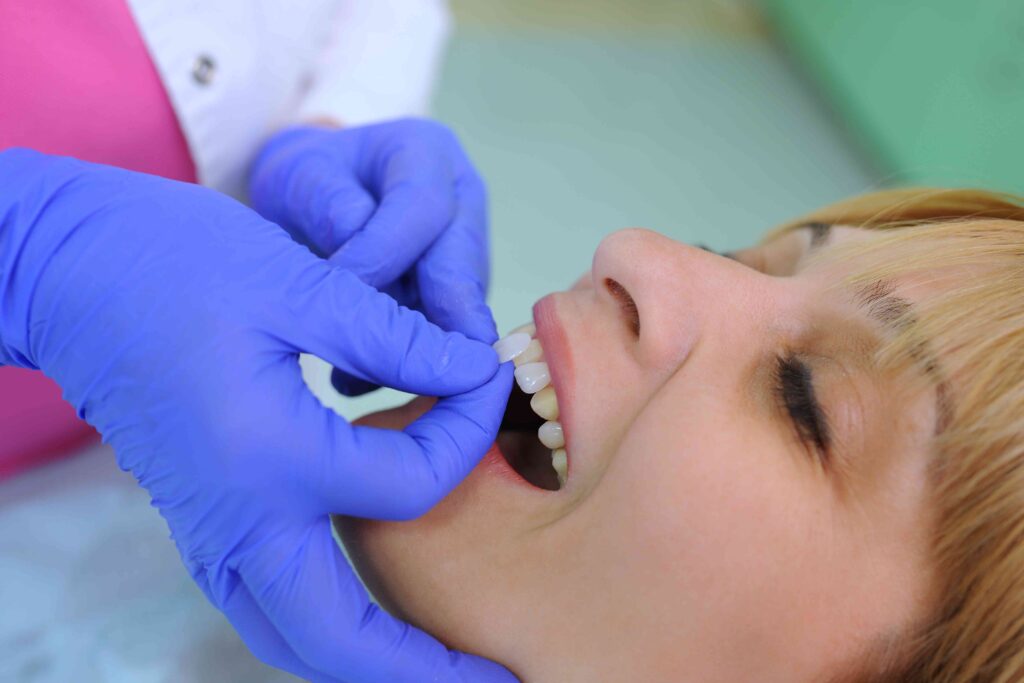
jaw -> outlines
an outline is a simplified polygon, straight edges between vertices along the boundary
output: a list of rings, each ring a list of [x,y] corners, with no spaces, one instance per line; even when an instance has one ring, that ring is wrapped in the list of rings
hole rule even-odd
[[[589,537],[584,519],[563,519],[571,509],[572,496],[534,486],[510,466],[496,444],[464,481],[428,513],[411,521],[389,522],[337,516],[332,521],[361,579],[386,611],[440,639],[446,646],[501,662],[528,683],[570,680],[545,676],[558,659],[565,659],[553,642],[572,650],[569,635],[580,630],[572,621],[573,611],[558,608],[586,600],[572,587],[585,585],[586,567],[566,567],[566,557],[582,555],[571,546]],[[401,430],[430,409],[436,399],[420,397],[402,406],[366,416],[355,422],[359,426]],[[506,434],[497,441],[529,437],[536,442],[536,414],[530,428],[509,436],[510,417],[506,415]],[[514,446],[523,457],[526,447]],[[550,471],[550,448],[545,451]]]
[[[435,637],[448,647],[499,662],[525,683],[569,683],[604,680],[600,677],[581,677],[580,658],[598,660],[596,654],[588,657],[581,649],[589,637],[587,613],[602,601],[586,591],[587,571],[570,575],[562,563],[565,555],[577,556],[577,549],[565,545],[557,535],[538,538],[526,535],[531,529],[508,535],[499,511],[469,504],[470,514],[441,509],[443,504],[422,518],[408,522],[383,522],[340,517],[334,520],[356,569],[375,598],[388,612]]]
[[[422,517],[409,521],[391,522],[336,516],[331,519],[357,572],[374,597],[389,613],[430,633],[450,647],[506,663],[516,661],[515,614],[525,605],[536,604],[527,594],[536,581],[529,573],[527,546],[531,545],[528,496],[548,493],[520,490],[530,487],[513,472],[494,448],[458,487]],[[420,397],[403,406],[360,418],[358,425],[401,430],[429,409],[435,399]]]
[[[515,665],[527,661],[515,636],[524,629],[516,613],[521,607],[535,603],[526,592],[534,581],[519,570],[524,554],[503,526],[501,506],[485,504],[486,487],[475,486],[472,477],[422,518],[403,522],[388,522],[336,516],[333,521],[353,564],[368,590],[386,611],[434,636],[448,647],[497,661],[521,674]]]

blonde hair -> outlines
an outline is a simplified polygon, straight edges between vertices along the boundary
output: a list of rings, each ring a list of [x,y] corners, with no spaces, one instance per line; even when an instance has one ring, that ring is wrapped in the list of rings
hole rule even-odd
[[[930,470],[936,518],[932,550],[939,583],[938,601],[927,624],[902,638],[897,648],[886,647],[865,660],[863,669],[851,680],[879,682],[911,681],[1016,683],[1024,680],[1024,198],[971,190],[904,189],[870,194],[829,206],[771,233],[768,239],[813,223],[856,226],[887,233],[836,249],[854,269],[848,281],[860,285],[904,279],[928,282],[935,293],[916,305],[913,319],[903,320],[899,332],[879,350],[879,363],[893,367],[921,362],[921,341],[926,338],[952,388],[943,430],[935,438]]]

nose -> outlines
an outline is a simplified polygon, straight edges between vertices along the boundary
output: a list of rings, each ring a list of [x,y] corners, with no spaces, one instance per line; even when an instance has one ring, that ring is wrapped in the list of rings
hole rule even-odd
[[[679,367],[701,339],[714,339],[723,334],[733,338],[768,315],[776,279],[701,248],[686,245],[649,230],[633,228],[614,232],[601,242],[594,256],[591,274],[595,288],[611,315],[621,316],[627,328],[636,323],[635,337],[636,351],[645,364],[668,368]]]

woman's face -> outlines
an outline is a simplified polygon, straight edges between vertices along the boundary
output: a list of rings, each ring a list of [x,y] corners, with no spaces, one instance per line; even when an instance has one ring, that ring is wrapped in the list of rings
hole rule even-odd
[[[847,240],[875,238],[869,231],[838,227],[799,230],[728,259],[644,230],[622,230],[601,242],[589,273],[570,290],[543,298],[532,313],[551,373],[567,442],[569,479],[558,492],[530,486],[494,450],[463,484],[425,517],[405,524],[343,519],[338,525],[361,573],[385,606],[451,645],[501,661],[528,683],[616,681],[821,681],[926,616],[933,588],[928,558],[927,454],[936,423],[935,395],[908,395],[906,378],[874,369],[871,352],[886,332],[867,312],[885,288],[857,292],[835,287],[845,274],[837,262],[808,266],[806,256]],[[428,398],[367,420],[398,429],[426,409]],[[891,292],[913,302],[920,292],[896,282]]]

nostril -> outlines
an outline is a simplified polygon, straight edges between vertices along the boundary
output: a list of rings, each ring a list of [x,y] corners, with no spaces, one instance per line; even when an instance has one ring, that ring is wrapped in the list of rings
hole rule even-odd
[[[604,283],[605,287],[618,303],[628,326],[635,337],[639,338],[640,332],[640,321],[638,308],[634,300],[627,290],[617,281],[611,278],[605,278]]]

